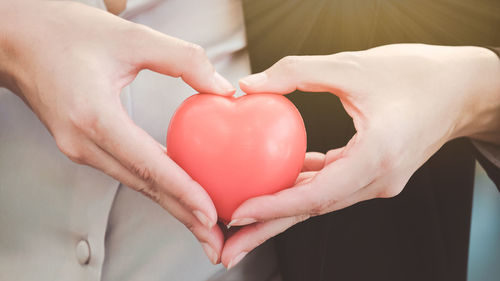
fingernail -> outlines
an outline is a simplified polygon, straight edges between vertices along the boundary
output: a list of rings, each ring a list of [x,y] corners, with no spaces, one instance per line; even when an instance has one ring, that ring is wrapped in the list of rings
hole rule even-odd
[[[210,260],[212,264],[216,265],[218,260],[218,256],[216,253],[210,245],[206,243],[201,243],[202,247],[203,247],[204,251]]]
[[[215,72],[214,76],[214,80],[216,84],[220,89],[222,91],[225,93],[231,93],[235,91],[235,89],[231,83],[217,72]]]
[[[267,75],[263,72],[255,74],[246,77],[240,80],[240,84],[241,83],[247,86],[257,86],[260,84],[264,83],[267,79]]]
[[[193,213],[196,218],[205,226],[209,228],[211,228],[213,225],[205,214],[198,210],[194,210]]]
[[[230,261],[227,269],[229,270],[230,269],[236,265],[246,256],[248,252],[242,252],[239,254],[234,258]]]
[[[257,220],[252,218],[243,218],[239,219],[235,219],[231,221],[228,225],[229,226],[241,226],[251,224],[257,222]]]

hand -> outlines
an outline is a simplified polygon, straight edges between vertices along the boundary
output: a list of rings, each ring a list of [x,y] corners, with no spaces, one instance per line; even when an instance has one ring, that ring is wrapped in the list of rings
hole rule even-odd
[[[122,107],[119,97],[122,88],[132,81],[140,70],[146,68],[171,76],[180,77],[197,91],[226,95],[233,95],[234,88],[216,72],[200,47],[165,35],[143,26],[129,22],[102,11],[77,3],[53,1],[1,1],[0,3],[0,17],[9,24],[0,26],[0,51],[2,80],[4,85],[16,92],[35,113],[51,133],[61,151],[74,162],[94,167],[149,197],[168,211],[188,227],[202,244],[212,262],[217,264],[222,247],[223,236],[218,226],[216,210],[207,193],[166,155],[164,147],[133,123]]]
[[[233,266],[245,254],[263,242],[293,225],[310,217],[323,214],[349,206],[364,200],[393,197],[400,193],[414,172],[445,143],[453,138],[468,136],[500,144],[500,61],[490,50],[477,47],[448,47],[413,44],[399,44],[380,47],[360,52],[341,53],[327,56],[286,57],[264,72],[240,80],[240,87],[249,94],[264,92],[284,94],[299,90],[309,92],[330,92],[338,96],[347,112],[352,117],[357,132],[345,147],[332,150],[326,154],[314,153],[307,155],[303,173],[299,177],[295,186],[273,195],[257,197],[246,201],[234,212],[231,225],[241,225],[256,222],[242,228],[226,241],[222,255],[223,264]]]

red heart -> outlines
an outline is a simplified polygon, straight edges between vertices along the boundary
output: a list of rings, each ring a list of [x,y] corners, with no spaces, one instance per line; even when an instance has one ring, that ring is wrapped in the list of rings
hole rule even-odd
[[[277,192],[293,185],[302,167],[306,149],[306,133],[301,115],[292,103],[283,96],[271,94],[246,95],[238,98],[206,94],[197,94],[185,100],[177,110],[171,120],[167,135],[167,147],[168,155],[208,192],[213,201],[220,219],[225,223],[229,222],[235,209],[247,199],[258,196]]]

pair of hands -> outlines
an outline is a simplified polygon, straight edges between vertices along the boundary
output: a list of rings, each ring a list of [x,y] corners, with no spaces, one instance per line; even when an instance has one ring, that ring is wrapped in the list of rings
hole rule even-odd
[[[165,148],[132,122],[122,107],[119,98],[120,91],[133,80],[139,71],[146,68],[169,76],[180,77],[197,91],[231,96],[235,89],[216,72],[200,47],[171,37],[92,8],[74,3],[43,1],[1,1],[0,12],[12,24],[2,27],[0,39],[0,76],[3,84],[17,93],[38,116],[54,137],[61,151],[75,162],[92,166],[151,198],[187,226],[200,242],[211,261],[232,267],[256,246],[293,225],[310,217],[334,211],[367,199],[392,197],[399,193],[413,173],[448,140],[465,135],[492,142],[500,142],[500,63],[495,55],[487,49],[472,47],[449,47],[418,45],[390,45],[359,52],[343,53],[327,56],[286,57],[264,72],[240,80],[240,87],[249,94],[263,92],[286,94],[297,89],[308,92],[330,92],[338,96],[354,122],[357,132],[346,146],[326,153],[308,153],[296,186],[273,195],[249,199],[234,212],[231,226],[244,226],[226,239],[217,223],[217,214],[208,194],[165,154]]]

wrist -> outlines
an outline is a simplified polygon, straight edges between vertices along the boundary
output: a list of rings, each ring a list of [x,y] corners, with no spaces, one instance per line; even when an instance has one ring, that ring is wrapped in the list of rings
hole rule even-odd
[[[500,144],[500,58],[493,52],[485,48],[477,47],[466,47],[470,49],[468,55],[467,64],[464,65],[467,69],[463,78],[468,82],[464,90],[465,96],[461,112],[459,114],[454,137],[468,137],[487,142]]]

